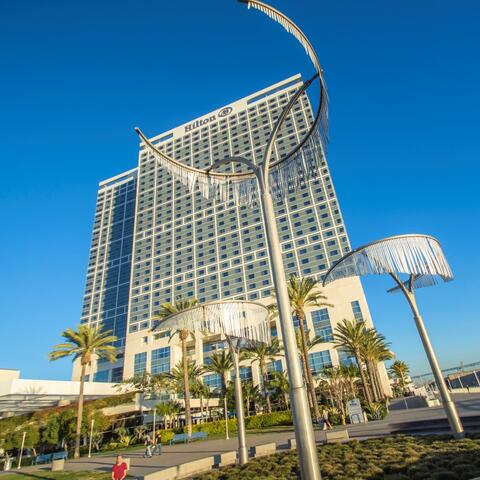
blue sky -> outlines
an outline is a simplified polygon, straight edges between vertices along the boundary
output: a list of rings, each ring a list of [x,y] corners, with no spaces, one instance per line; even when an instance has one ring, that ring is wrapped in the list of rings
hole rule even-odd
[[[149,134],[159,133],[295,73],[311,74],[309,63],[294,39],[263,15],[232,0],[161,2],[144,0],[126,1],[38,2],[0,2],[0,157],[2,162],[0,260],[0,317],[1,329],[0,368],[20,368],[24,378],[67,378],[70,374],[70,361],[48,363],[46,355],[65,327],[76,325],[79,318],[98,181],[135,166],[138,141],[132,127],[139,125]],[[309,36],[320,58],[329,87],[331,110],[330,167],[353,247],[392,234],[418,232],[436,235],[441,241],[456,277],[454,282],[421,291],[417,296],[443,368],[480,360],[478,290],[480,225],[478,196],[480,111],[479,19],[480,4],[473,0],[335,1],[277,0],[272,4],[287,13]],[[363,281],[375,324],[389,339],[397,356],[407,361],[415,374],[429,370],[408,307],[402,297],[385,294],[389,279],[377,277]]]

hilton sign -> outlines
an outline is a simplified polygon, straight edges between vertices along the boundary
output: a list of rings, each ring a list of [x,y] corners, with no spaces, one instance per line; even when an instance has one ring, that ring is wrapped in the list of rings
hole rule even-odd
[[[195,121],[185,126],[185,133],[189,132],[214,121],[218,118],[222,118],[227,116],[233,111],[233,107],[225,107],[216,114]]]

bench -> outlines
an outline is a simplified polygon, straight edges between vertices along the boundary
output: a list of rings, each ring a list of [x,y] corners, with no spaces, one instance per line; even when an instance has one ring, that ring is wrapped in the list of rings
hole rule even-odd
[[[193,432],[191,436],[190,437],[189,441],[200,440],[205,439],[208,437],[208,433],[206,432],[201,431],[197,432]]]
[[[201,432],[193,432],[191,436],[187,436],[189,435],[185,433],[179,434],[175,434],[172,438],[169,443],[171,445],[177,443],[188,443],[192,441],[204,439],[208,437],[208,433],[200,431]]]
[[[62,460],[67,460],[68,456],[68,452],[66,451],[61,451],[57,452],[54,452],[51,457],[52,461],[55,460],[59,460],[64,459]]]
[[[50,463],[50,462],[52,458],[52,454],[40,454],[42,455],[37,455],[34,459],[32,463],[34,465],[42,464],[46,463]]]
[[[263,456],[270,455],[276,453],[276,443],[270,443],[266,444],[258,445],[251,447],[251,455],[252,457],[257,458]]]
[[[174,435],[170,441],[169,443],[170,445],[183,442],[183,443],[187,443],[189,438],[187,434],[183,433],[181,434],[174,434]]]
[[[340,443],[349,441],[349,437],[348,430],[344,429],[345,430],[329,430],[325,432],[326,443]]]

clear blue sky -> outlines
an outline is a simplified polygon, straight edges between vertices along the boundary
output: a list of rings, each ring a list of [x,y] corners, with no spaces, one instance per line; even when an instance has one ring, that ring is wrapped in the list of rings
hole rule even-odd
[[[141,0],[129,1],[0,1],[0,157],[2,162],[0,260],[0,367],[20,368],[25,378],[67,378],[70,374],[70,361],[49,363],[45,356],[64,328],[78,324],[98,181],[135,166],[138,142],[132,128],[138,124],[149,134],[159,133],[297,72],[310,73],[308,61],[294,39],[261,14],[231,0],[165,2]],[[329,162],[353,246],[391,234],[417,232],[432,234],[440,239],[456,276],[455,282],[420,291],[418,298],[443,367],[480,360],[478,295],[480,228],[479,219],[480,47],[480,5],[476,0],[372,1],[275,0],[274,4],[298,23],[311,39],[323,65],[331,99],[331,138]],[[410,363],[414,373],[427,371],[427,364],[406,303],[400,296],[387,295],[388,279],[375,276],[364,282],[374,321],[391,342],[398,357]]]

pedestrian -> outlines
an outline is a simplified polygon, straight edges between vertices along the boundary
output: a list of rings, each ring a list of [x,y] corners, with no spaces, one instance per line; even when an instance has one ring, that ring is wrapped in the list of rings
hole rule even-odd
[[[162,439],[161,434],[162,433],[158,432],[155,439],[155,444],[153,453],[159,455],[163,454],[162,453]]]
[[[329,419],[329,413],[327,409],[325,408],[322,409],[321,417],[324,423],[328,430],[330,430],[333,428],[331,423]]]
[[[145,440],[145,444],[146,450],[145,448],[144,458],[151,458],[153,455],[152,451],[153,443],[150,437],[147,435]]]
[[[124,461],[121,455],[117,455],[116,462],[113,466],[111,472],[111,480],[123,480],[126,478],[128,469],[127,463]]]

